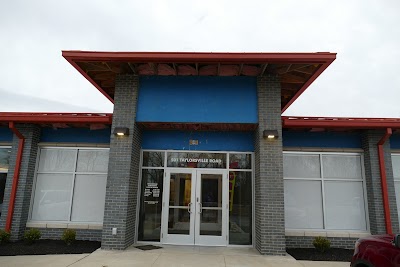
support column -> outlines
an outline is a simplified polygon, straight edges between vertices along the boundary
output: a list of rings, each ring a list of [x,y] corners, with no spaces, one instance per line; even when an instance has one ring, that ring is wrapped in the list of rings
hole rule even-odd
[[[385,234],[386,232],[384,209],[383,203],[380,171],[379,166],[378,148],[377,145],[380,139],[384,136],[385,132],[384,130],[371,130],[363,132],[362,142],[364,153],[364,162],[366,181],[368,208],[370,227],[371,234]],[[384,153],[384,158],[389,199],[390,211],[393,233],[398,233],[399,229],[399,224],[394,184],[391,155],[390,142],[389,140],[383,145]]]
[[[255,135],[255,244],[256,248],[261,254],[276,255],[285,255],[285,233],[284,208],[283,158],[282,145],[281,99],[281,90],[279,77],[274,76],[269,76],[265,77],[259,77],[257,83],[258,89],[258,109],[259,125]],[[263,139],[263,131],[268,129],[271,130],[278,130],[279,135],[278,139]]]
[[[16,127],[25,138],[24,147],[21,164],[14,209],[11,226],[11,241],[21,240],[24,234],[28,218],[35,170],[38,150],[38,143],[40,140],[40,127],[32,124],[17,124]],[[16,162],[18,148],[19,142],[19,138],[15,135],[13,135],[12,145],[8,172],[5,189],[3,208],[0,220],[0,229],[4,229],[8,212],[11,191]]]
[[[112,134],[115,127],[125,127],[129,128],[129,135],[125,136],[117,136],[111,135],[110,146],[108,176],[107,181],[105,207],[103,224],[102,245],[102,249],[124,249],[134,243],[135,233],[139,173],[140,151],[140,131],[135,123],[138,92],[138,77],[131,75],[119,75],[116,80],[114,102],[114,107],[112,127]],[[112,228],[117,228],[117,234],[112,236]]]

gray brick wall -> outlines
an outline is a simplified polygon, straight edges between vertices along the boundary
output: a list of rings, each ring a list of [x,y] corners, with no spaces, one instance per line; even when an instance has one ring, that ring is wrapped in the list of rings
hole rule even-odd
[[[261,254],[278,255],[285,255],[285,233],[284,210],[283,166],[282,141],[281,108],[281,91],[279,78],[275,76],[269,76],[265,77],[259,77],[257,82],[259,127],[256,131],[255,138],[255,247]],[[278,130],[280,138],[273,140],[268,140],[263,138],[263,130],[268,129]]]
[[[40,137],[40,127],[32,124],[17,124],[16,126],[25,138],[24,149],[22,159],[17,192],[11,229],[11,240],[18,240],[22,238],[25,231],[26,223],[28,219],[31,196],[38,148],[38,144]],[[9,169],[7,177],[3,206],[3,211],[0,220],[0,228],[4,230],[7,215],[15,166],[19,140],[17,136],[13,135],[12,148],[11,152]]]
[[[296,236],[286,236],[286,247],[289,248],[314,248],[313,244],[312,244],[315,238],[316,237]],[[355,243],[358,238],[341,237],[327,237],[327,239],[331,241],[331,247],[334,248],[354,249],[354,247]]]
[[[138,77],[131,75],[119,75],[116,80],[112,129],[111,134],[115,127],[128,127],[130,135],[121,137],[111,136],[108,173],[102,239],[102,249],[124,249],[134,243],[136,218],[139,170],[141,137],[140,131],[135,123],[136,115],[136,109],[138,94]],[[117,235],[113,236],[112,231],[113,226],[117,228]]]
[[[377,144],[384,135],[385,131],[379,130],[371,130],[363,132],[362,142],[364,153],[364,163],[366,180],[368,207],[369,212],[370,230],[372,234],[382,234],[386,233],[385,221],[383,204],[381,183],[378,154],[378,149]],[[390,142],[388,141],[383,146],[384,150],[385,166],[387,178],[387,184],[389,197],[389,201],[393,232],[396,233],[399,231],[399,223],[394,185],[390,146]]]
[[[79,229],[78,229],[75,229],[76,233],[76,240],[100,241],[101,241],[102,235],[102,230]],[[45,239],[60,240],[65,229],[57,228],[38,228],[41,232],[41,239]]]

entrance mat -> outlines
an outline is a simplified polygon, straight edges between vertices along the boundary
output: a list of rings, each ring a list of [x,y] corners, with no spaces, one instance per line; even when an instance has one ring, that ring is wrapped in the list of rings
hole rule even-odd
[[[158,249],[162,248],[162,247],[151,245],[143,245],[141,246],[137,246],[135,247],[142,250],[146,250],[144,251],[149,250]]]

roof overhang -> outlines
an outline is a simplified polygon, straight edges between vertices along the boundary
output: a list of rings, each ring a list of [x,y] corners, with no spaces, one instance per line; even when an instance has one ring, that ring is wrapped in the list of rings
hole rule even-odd
[[[62,51],[63,57],[72,65],[108,99],[113,103],[115,88],[115,79],[118,74],[130,74],[142,76],[152,75],[165,76],[255,76],[276,75],[280,78],[282,91],[281,96],[282,112],[286,110],[312,83],[336,58],[336,53],[323,52],[311,53],[202,53],[180,52],[104,52],[82,51]]]
[[[383,129],[390,128],[394,130],[400,129],[400,119],[396,118],[367,118],[325,117],[292,117],[282,116],[282,128],[290,130],[323,131],[336,131],[334,130],[344,131],[378,129]],[[0,125],[8,126],[8,122],[19,123],[27,123],[38,124],[44,127],[52,126],[56,128],[79,127],[85,127],[93,129],[108,127],[112,122],[112,114],[106,113],[38,113],[16,112],[0,112]],[[183,130],[206,131],[253,131],[257,128],[257,124],[208,123],[140,123],[139,125],[142,129],[149,130]]]
[[[336,131],[334,130],[343,131],[361,130],[376,129],[384,129],[389,128],[396,129],[400,129],[400,119],[392,118],[347,118],[343,117],[339,118],[335,117],[282,117],[282,127],[285,129],[297,130],[318,131]]]
[[[16,123],[27,123],[38,124],[44,127],[62,128],[75,127],[81,127],[93,129],[100,129],[108,127],[112,122],[112,114],[92,113],[36,113],[14,112],[0,112],[0,125],[6,125],[11,122]]]

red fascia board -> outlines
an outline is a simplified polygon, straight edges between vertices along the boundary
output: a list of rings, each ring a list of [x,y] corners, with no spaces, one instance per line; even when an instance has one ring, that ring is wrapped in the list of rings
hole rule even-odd
[[[139,62],[176,63],[261,63],[311,63],[319,64],[333,61],[336,57],[336,53],[323,52],[315,53],[212,53],[198,52],[194,53],[190,52],[107,52],[85,51],[62,51],[62,56],[70,62],[73,61],[77,62],[82,61],[90,61]]]
[[[80,114],[72,113],[67,113],[61,114],[53,113],[0,113],[0,122],[28,123],[77,123],[98,124],[111,124],[112,120],[112,114],[107,114],[103,115],[93,114],[90,115],[81,113]]]
[[[377,128],[400,128],[400,119],[386,119],[364,118],[294,118],[282,117],[282,127],[285,128],[352,128],[356,129]]]
[[[300,89],[282,109],[282,113],[288,109],[293,102],[297,100],[297,99],[319,76],[335,59],[335,58],[327,62],[322,64],[318,69],[306,82]]]

